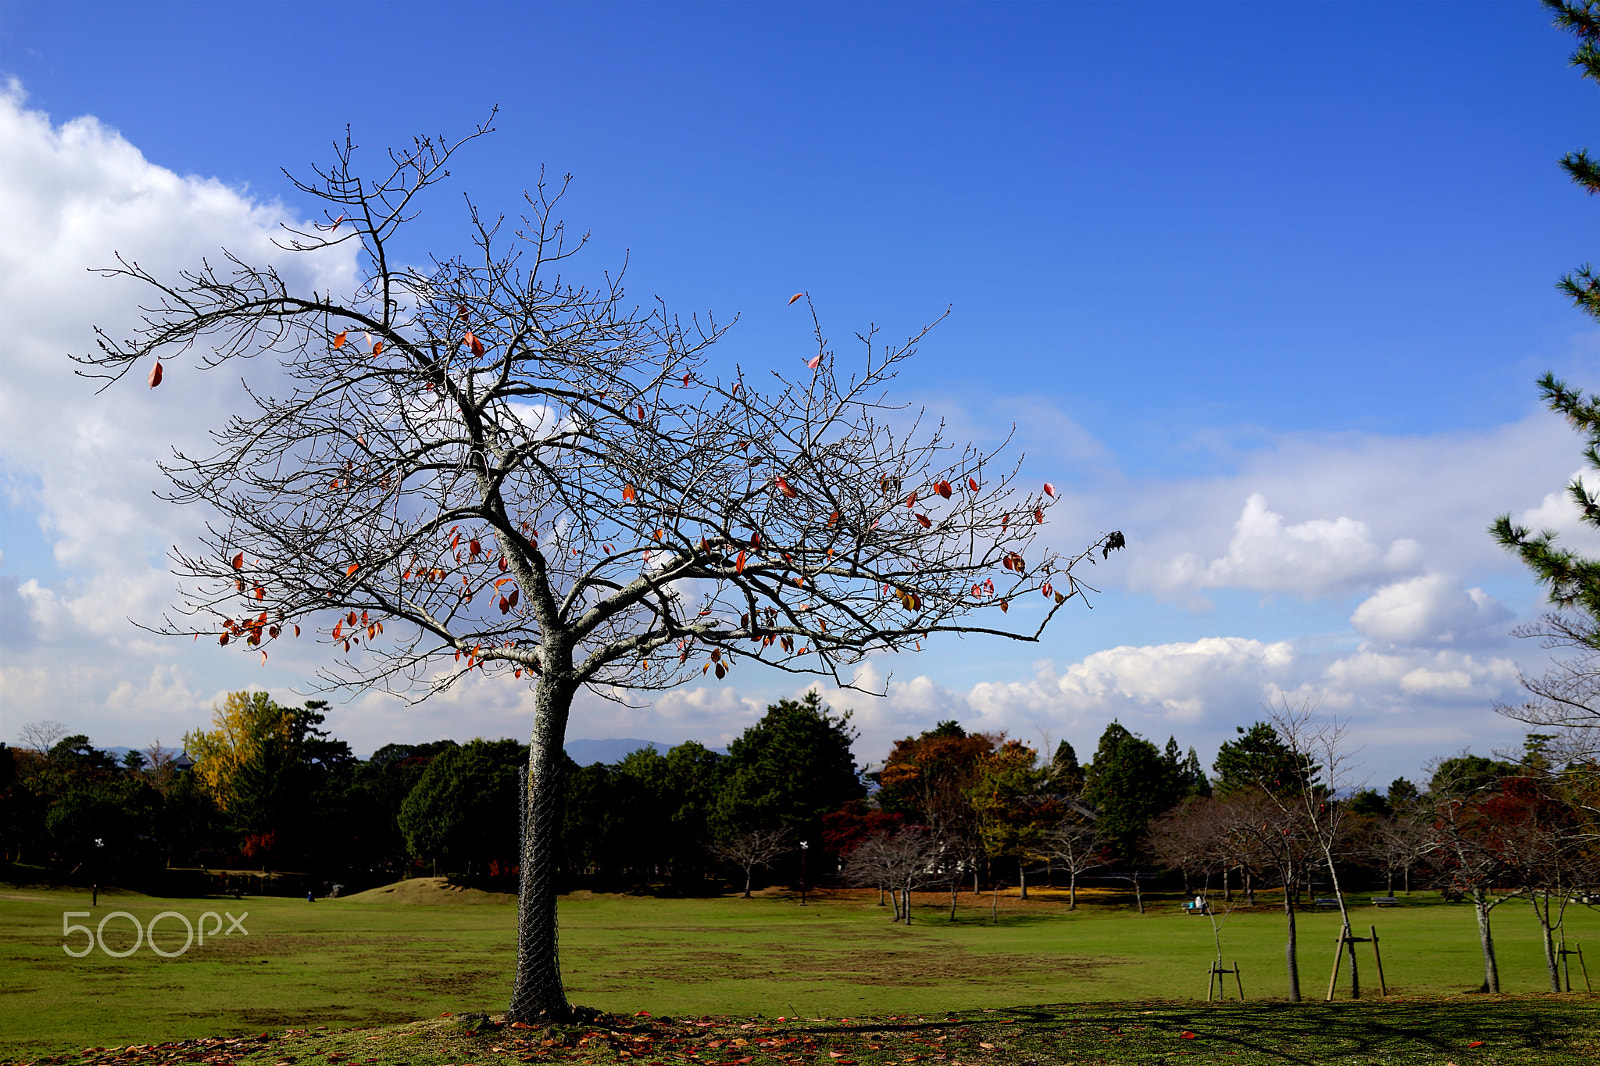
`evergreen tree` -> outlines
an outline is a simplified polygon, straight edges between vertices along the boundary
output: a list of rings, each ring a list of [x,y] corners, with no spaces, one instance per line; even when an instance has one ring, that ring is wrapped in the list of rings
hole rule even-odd
[[[1509,514],[1503,514],[1491,525],[1491,533],[1502,546],[1518,555],[1548,589],[1550,602],[1559,608],[1581,612],[1585,623],[1576,630],[1581,645],[1600,650],[1600,560],[1557,546],[1554,530],[1532,531],[1513,522]],[[1547,372],[1538,383],[1548,408],[1561,414],[1585,440],[1584,457],[1591,468],[1600,472],[1600,394],[1586,395]],[[1571,60],[1585,78],[1600,81],[1600,0],[1543,0],[1555,14],[1555,24],[1574,33],[1580,43]],[[1600,278],[1588,264],[1562,277],[1557,285],[1582,312],[1600,320]],[[1600,193],[1600,163],[1583,148],[1560,159],[1560,164],[1574,182],[1591,194]],[[1578,477],[1566,488],[1585,525],[1600,530],[1600,494],[1589,492]],[[1529,634],[1551,638],[1551,625],[1530,629]],[[1558,628],[1556,636],[1569,635],[1572,627]]]
[[[1247,729],[1237,726],[1238,739],[1221,744],[1213,767],[1217,775],[1217,791],[1224,795],[1245,789],[1258,788],[1280,796],[1298,793],[1320,770],[1308,757],[1295,755],[1269,722],[1257,722]]]
[[[857,733],[849,723],[850,711],[835,716],[813,691],[799,701],[784,699],[768,707],[766,715],[729,745],[728,778],[716,801],[712,819],[718,837],[757,828],[788,828],[804,839],[820,833],[822,816],[866,794],[850,750]]]
[[[1123,859],[1136,859],[1142,852],[1142,839],[1151,821],[1182,799],[1173,770],[1153,743],[1132,733],[1115,721],[1102,734],[1095,756],[1086,771],[1084,799],[1097,810],[1096,826],[1102,839]]]

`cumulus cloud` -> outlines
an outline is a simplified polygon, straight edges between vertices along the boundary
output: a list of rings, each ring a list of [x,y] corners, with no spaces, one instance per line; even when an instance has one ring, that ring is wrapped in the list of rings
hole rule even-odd
[[[1398,538],[1386,546],[1375,540],[1369,527],[1362,521],[1342,516],[1335,519],[1312,519],[1289,525],[1283,515],[1270,509],[1263,494],[1251,493],[1233,527],[1233,535],[1224,554],[1206,561],[1189,551],[1173,557],[1155,583],[1172,591],[1190,592],[1207,589],[1244,588],[1265,593],[1288,593],[1310,598],[1343,592],[1390,576],[1414,571],[1421,563],[1421,547],[1414,539]]]
[[[160,389],[144,388],[139,374],[102,394],[77,375],[67,354],[93,350],[95,325],[117,338],[130,336],[138,324],[137,304],[148,296],[132,283],[104,278],[92,269],[114,264],[118,252],[162,277],[192,266],[224,247],[250,261],[275,263],[291,285],[339,290],[355,277],[353,249],[294,257],[271,243],[289,211],[209,179],[181,176],[150,162],[118,133],[87,116],[56,125],[47,114],[28,109],[15,82],[0,94],[0,302],[7,311],[0,349],[8,380],[0,398],[0,479],[15,515],[31,516],[35,523],[9,522],[6,538],[43,538],[55,562],[55,572],[8,574],[0,588],[8,618],[0,637],[9,659],[1,688],[9,719],[72,716],[61,709],[70,692],[84,714],[129,713],[144,705],[119,680],[177,668],[193,653],[173,643],[150,643],[127,619],[155,620],[173,596],[174,584],[163,563],[167,546],[190,542],[206,516],[153,498],[164,482],[154,464],[174,447],[204,447],[206,426],[218,425],[240,403],[236,374],[198,374],[182,359],[172,361]],[[13,654],[31,646],[53,658],[47,687]],[[7,566],[45,553],[12,551]]]
[[[1233,469],[1225,475],[1130,484],[1091,504],[1093,511],[1120,514],[1131,544],[1124,563],[1129,588],[1178,601],[1211,589],[1245,589],[1261,593],[1340,599],[1430,571],[1473,576],[1516,573],[1520,566],[1485,533],[1495,514],[1509,511],[1535,528],[1556,528],[1567,545],[1585,552],[1600,552],[1600,533],[1582,526],[1560,487],[1570,480],[1575,438],[1561,419],[1540,408],[1518,421],[1481,432],[1398,437],[1380,434],[1284,435],[1227,459]]]
[[[1461,645],[1502,638],[1514,614],[1480,588],[1462,589],[1455,580],[1440,574],[1417,576],[1383,587],[1359,605],[1350,619],[1357,631],[1374,640],[1399,645]]]

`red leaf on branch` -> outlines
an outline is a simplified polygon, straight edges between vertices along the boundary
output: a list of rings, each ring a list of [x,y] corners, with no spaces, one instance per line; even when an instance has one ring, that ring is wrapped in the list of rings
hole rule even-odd
[[[909,509],[914,507],[918,497],[917,493],[913,491],[905,502],[905,506]]]
[[[919,524],[924,528],[930,528],[932,523],[928,516],[919,513],[915,516]]]
[[[469,309],[467,305],[463,304],[458,304],[457,311],[458,318],[463,321],[467,320],[469,316]]]
[[[468,346],[474,356],[481,357],[485,354],[485,347],[479,338],[472,331],[467,331],[463,336],[462,342]]]
[[[336,232],[346,217],[345,215],[339,215],[334,221],[330,229],[330,232]]]
[[[347,567],[346,573],[347,577],[353,576],[359,569],[359,563],[354,563]]]
[[[738,555],[735,562],[735,570],[736,574],[742,574],[746,564],[746,553],[742,551]]]
[[[475,538],[469,541],[469,555],[475,557],[481,552],[481,542]]]
[[[335,624],[331,632],[331,638],[337,640],[341,638],[343,627],[343,621],[341,620]]]
[[[260,601],[264,599],[264,589],[260,586],[256,586],[254,589],[254,595],[257,600]]]
[[[1046,494],[1053,498],[1057,497],[1057,493],[1053,484],[1047,482],[1043,484],[1043,489]]]
[[[788,484],[782,476],[775,478],[775,484],[784,495],[790,498],[797,498],[798,492]]]
[[[1037,523],[1042,524],[1044,520],[1044,515],[1042,509],[1035,509],[1034,514]]]
[[[348,331],[342,331],[333,339],[333,347],[336,349],[342,348],[347,340],[347,335]]]
[[[383,341],[376,341],[372,347],[371,354],[374,356],[380,355],[385,346]]]
[[[237,570],[242,569],[243,563],[243,553],[239,551],[232,560],[232,567]]]
[[[791,305],[804,297],[805,293],[801,292],[793,295],[788,301],[788,305]]]
[[[999,605],[1003,613],[1008,612],[1009,608],[1008,601],[1002,600]]]
[[[638,417],[640,421],[644,420],[646,416],[645,408],[642,404],[638,404],[637,407]]]
[[[148,377],[148,382],[150,389],[158,386],[162,383],[164,373],[162,365],[158,359],[149,372]]]
[[[1005,514],[1002,519],[1002,533],[1008,528],[1010,516],[1009,514]]]
[[[625,502],[633,502],[636,498],[636,489],[630,484],[624,486],[622,495]]]
[[[811,369],[817,369],[820,363],[822,357],[822,353],[820,353],[806,362],[806,366]]]
[[[969,477],[968,481],[969,489],[973,492],[979,491],[979,485],[974,477]]]

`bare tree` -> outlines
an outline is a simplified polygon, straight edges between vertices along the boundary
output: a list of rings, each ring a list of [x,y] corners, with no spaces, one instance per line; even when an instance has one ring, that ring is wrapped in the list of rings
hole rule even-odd
[[[1362,787],[1365,782],[1352,779],[1353,757],[1346,726],[1336,719],[1322,721],[1315,716],[1315,704],[1309,702],[1293,707],[1285,697],[1277,707],[1269,710],[1269,718],[1288,749],[1308,765],[1319,764],[1324,778],[1304,774],[1294,790],[1268,792],[1277,802],[1297,806],[1296,816],[1323,859],[1341,915],[1343,939],[1353,937],[1347,902],[1339,880],[1338,855],[1349,841],[1349,821],[1346,805],[1338,797]],[[1352,942],[1349,957],[1351,998],[1361,996],[1357,958]]]
[[[1034,641],[1065,601],[1086,591],[1073,567],[1124,544],[1113,532],[1068,558],[1035,545],[1055,490],[1023,492],[1004,450],[959,445],[884,400],[885,389],[923,334],[887,348],[866,332],[854,372],[840,368],[812,313],[815,355],[793,376],[774,371],[764,392],[738,367],[714,373],[706,353],[726,327],[630,307],[616,276],[589,288],[560,273],[580,247],[553,213],[561,191],[538,184],[518,225],[469,210],[473,250],[417,270],[397,239],[462,143],[490,131],[486,125],[454,145],[422,137],[371,178],[356,169],[351,141],[336,147],[334,163],[295,188],[323,202],[326,221],[286,234],[284,249],[310,254],[346,242],[359,243],[364,273],[353,293],[292,292],[276,270],[228,255],[166,280],[123,258],[108,274],[142,283],[150,297],[141,328],[127,341],[101,334],[82,374],[118,380],[142,364],[158,385],[162,358],[193,351],[202,367],[242,366],[258,355],[278,374],[246,383],[248,409],[214,431],[210,451],[166,463],[174,503],[200,505],[212,519],[198,545],[172,552],[181,597],[163,632],[205,635],[255,654],[307,627],[329,654],[320,676],[327,686],[386,689],[419,700],[473,672],[522,680],[534,690],[516,966],[510,1021],[569,1017],[559,969],[554,858],[562,744],[575,694],[584,689],[617,700],[730,670],[746,659],[851,686],[856,665],[873,652],[915,650],[941,634],[972,632]],[[1003,614],[1022,595],[1045,597],[1022,629],[1005,628]]]
[[[1302,1000],[1298,960],[1296,905],[1309,878],[1309,873],[1317,853],[1296,806],[1257,788],[1240,788],[1214,800],[1211,810],[1217,825],[1216,835],[1219,858],[1224,865],[1273,873],[1283,886],[1283,904],[1287,934],[1285,950],[1288,997],[1292,1003]]]
[[[753,869],[769,865],[775,859],[793,849],[792,834],[787,828],[765,829],[756,828],[733,834],[711,844],[708,849],[715,858],[741,867],[745,875],[743,898],[751,898]]]
[[[940,839],[923,827],[912,826],[889,833],[875,834],[855,849],[844,864],[843,875],[847,882],[857,885],[888,888],[895,908],[894,920],[911,924],[911,892],[941,879],[945,872],[942,864],[946,858]]]
[[[1411,871],[1425,856],[1429,845],[1430,833],[1425,819],[1413,811],[1397,811],[1392,816],[1375,821],[1367,832],[1362,849],[1367,858],[1383,868],[1386,878],[1388,895],[1393,895],[1396,873],[1402,875],[1404,892],[1409,895],[1411,891]]]
[[[1484,992],[1500,992],[1497,957],[1492,933],[1491,912],[1501,904],[1522,894],[1520,890],[1497,892],[1497,886],[1511,872],[1494,817],[1484,808],[1481,796],[1462,795],[1436,772],[1430,792],[1433,805],[1428,855],[1446,890],[1472,899],[1484,965]]]
[[[1531,697],[1518,705],[1496,704],[1497,713],[1548,731],[1551,739],[1545,753],[1551,758],[1554,773],[1586,774],[1593,781],[1600,758],[1600,636],[1594,623],[1569,615],[1549,613],[1536,622],[1512,630],[1516,636],[1539,639],[1543,648],[1568,653],[1552,660],[1545,672],[1537,677],[1521,674],[1521,683]]]
[[[1082,874],[1105,865],[1101,853],[1102,841],[1094,824],[1086,820],[1069,820],[1044,833],[1040,849],[1054,863],[1069,873],[1069,910],[1075,910],[1077,905],[1076,890],[1077,881]]]
[[[57,742],[68,735],[70,729],[63,723],[56,720],[41,720],[22,724],[18,734],[22,747],[35,752],[40,755],[47,755]]]

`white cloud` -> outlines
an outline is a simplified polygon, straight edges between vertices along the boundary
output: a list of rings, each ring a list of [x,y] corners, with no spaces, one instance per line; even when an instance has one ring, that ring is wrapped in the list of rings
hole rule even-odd
[[[1132,483],[1088,505],[1094,512],[1117,515],[1130,540],[1124,564],[1130,589],[1182,601],[1205,589],[1233,589],[1338,599],[1428,571],[1470,575],[1476,584],[1491,574],[1518,574],[1521,566],[1485,532],[1495,515],[1508,511],[1524,516],[1535,528],[1557,527],[1568,547],[1600,553],[1600,533],[1580,526],[1575,509],[1560,489],[1570,478],[1577,440],[1560,418],[1540,408],[1519,421],[1482,432],[1405,437],[1370,434],[1282,436],[1228,460],[1235,469],[1223,476]]]
[[[1265,593],[1289,593],[1309,598],[1343,592],[1390,576],[1414,571],[1421,563],[1421,545],[1408,538],[1396,539],[1385,547],[1374,539],[1370,528],[1362,521],[1342,516],[1336,519],[1311,519],[1290,526],[1282,515],[1270,509],[1263,494],[1251,493],[1235,523],[1231,540],[1224,555],[1206,561],[1188,551],[1173,557],[1154,583],[1171,592],[1190,592],[1204,589],[1245,588]]]
[[[1358,606],[1350,620],[1359,632],[1375,640],[1398,645],[1460,645],[1503,638],[1513,613],[1479,588],[1461,589],[1455,581],[1443,575],[1431,574],[1408,579],[1383,587]]]

